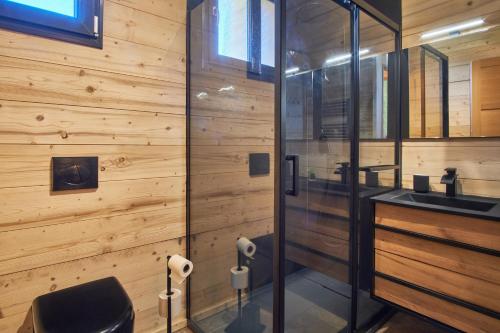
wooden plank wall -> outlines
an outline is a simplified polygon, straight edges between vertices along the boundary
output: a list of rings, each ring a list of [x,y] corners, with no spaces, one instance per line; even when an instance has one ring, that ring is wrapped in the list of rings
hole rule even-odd
[[[0,196],[0,332],[30,332],[30,304],[36,296],[67,287],[112,275],[120,280],[133,301],[136,313],[136,332],[157,332],[165,329],[165,322],[157,316],[157,294],[164,289],[166,254],[185,253],[185,62],[186,0],[141,1],[137,0],[106,0],[104,11],[104,46],[102,50],[6,31],[0,30]],[[50,188],[50,160],[52,156],[99,156],[99,190],[65,193],[51,193]],[[176,321],[177,328],[186,325],[183,313]]]
[[[244,236],[250,238],[271,234],[273,230],[274,202],[274,84],[247,78],[246,62],[225,62],[218,56],[213,33],[206,24],[212,21],[211,8],[206,2],[193,10],[191,18],[191,41],[192,59],[191,64],[190,169],[191,175],[190,204],[191,259],[196,267],[191,280],[191,302],[193,318],[200,319],[217,311],[234,301],[236,293],[231,287],[230,268],[236,265],[236,242],[238,237]],[[270,175],[249,177],[249,153],[270,153]]]
[[[431,186],[434,191],[445,191],[445,187],[439,183],[446,167],[458,167],[460,191],[467,194],[500,197],[500,173],[498,172],[500,164],[500,140],[496,138],[488,139],[467,139],[420,141],[408,141],[403,143],[403,183],[405,187],[412,188],[412,174],[426,174],[431,176]],[[403,25],[403,47],[407,48],[421,44],[420,37],[421,33],[447,25],[482,17],[488,22],[493,16],[497,16],[500,10],[500,2],[492,0],[479,0],[475,1],[459,0],[434,0],[430,1],[410,0],[403,0],[402,5]],[[454,50],[452,60],[452,66],[450,70],[450,122],[451,126],[460,117],[464,117],[470,106],[468,97],[469,91],[470,72],[466,67],[458,66],[464,63],[464,59],[459,56],[459,51]],[[450,134],[467,134],[468,127],[458,128],[452,126]],[[475,45],[467,44],[462,47]]]
[[[471,136],[471,67],[469,63],[464,63],[462,64],[450,64],[449,69],[449,135],[452,137],[467,137]]]
[[[415,0],[402,0],[402,43],[403,48],[409,48],[424,43],[421,39],[421,34],[431,30],[465,21],[481,18],[486,19],[487,23],[490,17],[498,16],[498,11],[500,11],[500,2],[495,0],[431,0],[427,1]]]
[[[460,192],[467,194],[500,197],[500,143],[500,139],[465,139],[448,141],[444,140],[403,142],[403,182],[405,187],[412,188],[412,174],[425,174],[431,176],[431,186],[433,190],[444,192],[446,186],[439,183],[446,167],[454,167],[458,168],[459,186]]]

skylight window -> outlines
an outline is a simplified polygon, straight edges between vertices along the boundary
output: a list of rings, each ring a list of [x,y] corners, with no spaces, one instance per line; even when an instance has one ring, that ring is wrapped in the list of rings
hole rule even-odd
[[[8,1],[17,3],[28,6],[55,13],[63,15],[72,17],[76,17],[75,0],[49,0],[51,1],[45,0],[6,0]]]

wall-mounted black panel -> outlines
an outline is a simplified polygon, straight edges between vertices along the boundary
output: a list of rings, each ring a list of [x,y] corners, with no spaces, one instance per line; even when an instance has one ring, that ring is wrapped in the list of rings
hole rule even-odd
[[[98,188],[98,157],[52,157],[52,190],[55,191],[73,190],[82,189],[94,189]]]
[[[252,153],[250,154],[249,155],[249,172],[250,176],[263,175],[268,175],[270,172],[270,162],[269,153]]]

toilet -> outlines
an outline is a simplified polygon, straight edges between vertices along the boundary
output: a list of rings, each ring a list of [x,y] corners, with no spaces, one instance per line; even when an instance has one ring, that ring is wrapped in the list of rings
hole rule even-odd
[[[118,280],[114,277],[106,278],[75,286],[37,297],[32,303],[34,333],[61,333],[65,332],[82,333],[102,333],[115,332],[126,333],[133,332],[134,316],[133,306],[130,299]]]

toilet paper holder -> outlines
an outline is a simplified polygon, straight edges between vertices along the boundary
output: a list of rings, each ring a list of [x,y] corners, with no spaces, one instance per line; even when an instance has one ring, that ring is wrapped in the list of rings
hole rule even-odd
[[[167,287],[166,291],[167,299],[167,333],[172,333],[172,297],[174,294],[172,287],[172,268],[170,267],[172,256],[168,255],[167,258]],[[192,263],[184,258],[180,258],[184,261],[189,263],[182,265],[182,272],[185,273],[184,279],[186,278],[191,274],[192,270]],[[182,283],[184,281],[182,280],[176,282]],[[179,257],[181,256],[175,255]]]

